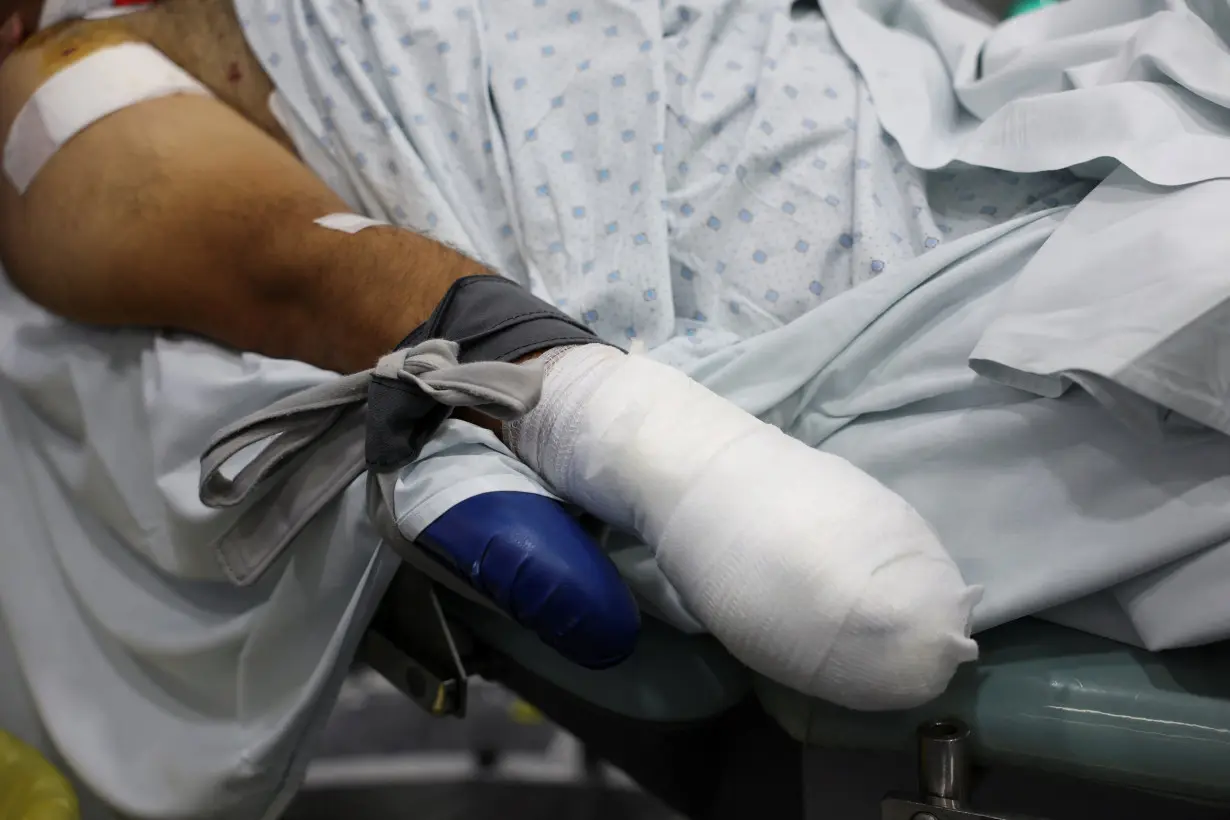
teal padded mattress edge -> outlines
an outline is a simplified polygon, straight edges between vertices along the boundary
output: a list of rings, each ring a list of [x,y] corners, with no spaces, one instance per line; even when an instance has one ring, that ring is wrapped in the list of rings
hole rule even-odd
[[[1028,766],[1087,779],[1197,799],[1230,803],[1230,646],[1225,643],[1155,654],[1038,620],[1026,619],[980,634],[981,660],[962,669],[942,697],[921,708],[904,712],[856,713],[818,701],[761,679],[755,685],[765,709],[797,740],[828,747],[908,751],[913,749],[913,733],[920,721],[956,717],[972,726],[976,759],[983,763]]]
[[[612,669],[593,673],[569,664],[516,624],[471,607],[449,610],[479,637],[535,673],[595,705],[634,720],[685,723],[716,715],[738,703],[753,685],[765,709],[794,738],[813,745],[842,748],[911,752],[916,725],[928,719],[958,717],[973,727],[975,757],[980,763],[1026,766],[1102,782],[1230,805],[1230,643],[1156,654],[1040,620],[1025,619],[980,634],[981,660],[962,668],[945,694],[925,707],[903,712],[859,713],[833,706],[760,678],[749,684],[749,674],[712,639],[682,634],[649,618],[640,646],[630,660]]]

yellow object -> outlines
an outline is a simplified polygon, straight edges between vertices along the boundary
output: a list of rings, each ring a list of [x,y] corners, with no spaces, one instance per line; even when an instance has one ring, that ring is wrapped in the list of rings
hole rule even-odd
[[[509,709],[509,715],[514,722],[525,725],[535,725],[543,722],[543,716],[536,708],[524,701],[518,699],[512,703]],[[0,820],[6,819],[0,816]]]
[[[0,732],[0,820],[79,820],[78,800],[71,785],[59,772],[34,749],[4,732]]]

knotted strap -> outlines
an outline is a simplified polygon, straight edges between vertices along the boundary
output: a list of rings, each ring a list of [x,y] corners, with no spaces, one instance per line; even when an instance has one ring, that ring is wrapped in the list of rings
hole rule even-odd
[[[215,544],[225,574],[235,585],[250,585],[277,559],[308,522],[367,469],[368,473],[368,513],[380,533],[408,563],[434,580],[464,596],[495,609],[487,599],[402,535],[397,525],[393,497],[399,470],[416,459],[423,445],[455,407],[470,407],[499,419],[514,420],[532,409],[540,397],[543,374],[538,363],[515,364],[489,361],[458,362],[459,344],[435,337],[383,356],[374,368],[298,392],[221,430],[211,441],[201,459],[200,499],[207,507],[220,508],[249,504]],[[251,447],[266,444],[229,479],[222,469]]]

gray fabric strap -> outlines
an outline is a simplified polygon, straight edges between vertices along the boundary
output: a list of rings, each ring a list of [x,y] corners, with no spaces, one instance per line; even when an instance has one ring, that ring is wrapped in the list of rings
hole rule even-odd
[[[521,417],[538,403],[542,385],[542,366],[537,360],[518,365],[495,361],[481,361],[458,364],[459,344],[441,339],[431,339],[408,349],[395,351],[381,358],[367,376],[380,376],[414,384],[423,394],[442,404],[454,407],[472,407],[496,419],[509,420]]]
[[[365,414],[369,383],[374,375],[406,384],[436,403],[452,407],[471,407],[498,419],[512,420],[531,410],[540,398],[543,368],[536,362],[519,365],[500,362],[457,363],[458,344],[438,338],[385,355],[372,369],[300,391],[223,429],[212,439],[201,458],[200,499],[209,508],[246,507],[214,545],[227,579],[238,585],[251,585],[275,562],[309,521],[365,471]],[[382,537],[409,563],[435,581],[472,600],[495,609],[487,599],[399,532],[392,498],[399,471],[368,472],[367,512]],[[245,450],[265,442],[265,447],[229,478],[222,469]]]

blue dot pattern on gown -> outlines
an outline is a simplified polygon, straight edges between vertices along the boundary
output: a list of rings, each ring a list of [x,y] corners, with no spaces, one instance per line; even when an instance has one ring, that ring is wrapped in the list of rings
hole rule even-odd
[[[249,41],[295,116],[289,126],[297,144],[316,142],[335,162],[327,182],[357,209],[429,234],[483,260],[567,310],[616,344],[635,338],[654,346],[678,335],[699,346],[714,332],[727,341],[763,333],[872,278],[891,275],[907,261],[962,236],[1027,212],[1071,203],[1079,191],[1064,174],[1019,174],[976,169],[923,172],[912,168],[879,122],[865,85],[816,12],[791,15],[789,3],[737,5],[725,0],[633,0],[618,7],[589,0],[494,0],[488,3],[381,0],[235,0]]]

